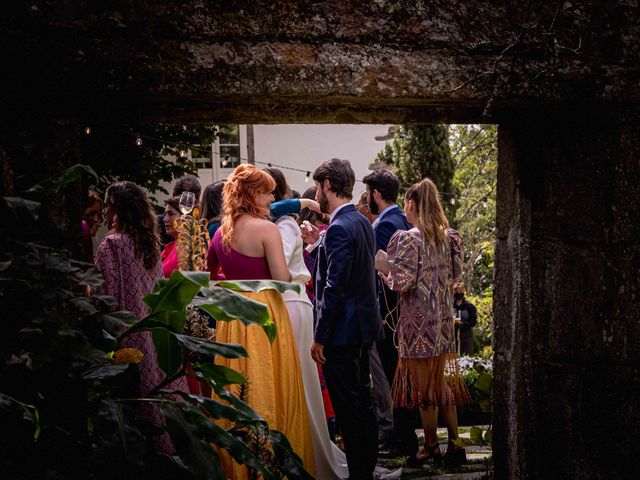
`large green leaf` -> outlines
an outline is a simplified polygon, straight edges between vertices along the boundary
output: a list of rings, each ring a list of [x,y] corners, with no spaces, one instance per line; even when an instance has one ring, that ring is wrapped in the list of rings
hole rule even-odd
[[[212,381],[221,386],[224,386],[232,384],[246,384],[247,382],[246,378],[238,372],[230,368],[212,363],[194,363],[192,366],[195,373],[198,378],[208,381]]]
[[[120,335],[137,322],[137,318],[132,313],[128,312],[119,311],[117,312],[100,312],[95,315],[96,321],[100,323],[109,333],[116,336]]]
[[[300,294],[300,285],[296,283],[285,282],[274,280],[223,280],[215,282],[216,284],[232,290],[244,292],[259,292],[265,290],[276,290],[282,293],[288,290],[293,290]]]
[[[194,303],[199,305],[201,309],[212,315],[216,320],[223,321],[240,320],[246,325],[250,325],[256,323],[260,325],[268,336],[270,342],[274,342],[277,331],[275,324],[271,321],[266,305],[235,292],[219,286],[214,286],[209,288],[204,288],[200,290],[201,296],[194,298]]]
[[[160,404],[166,423],[166,427],[170,434],[178,455],[183,459],[188,469],[193,473],[195,478],[218,479],[223,479],[225,476],[220,465],[220,460],[216,451],[212,448],[209,438],[202,438],[203,433],[212,430],[213,423],[197,409],[186,405],[179,405],[174,402]],[[214,437],[210,433],[207,437]]]
[[[105,364],[101,365],[99,364],[93,366],[81,373],[81,378],[86,379],[102,379],[116,376],[127,370],[130,364]]]
[[[483,432],[481,428],[474,426],[470,428],[470,438],[474,445],[482,445],[483,443]]]
[[[241,410],[212,399],[196,395],[188,394],[181,391],[174,391],[173,393],[178,395],[194,404],[201,406],[215,419],[227,419],[234,422],[250,425],[256,425],[261,423],[266,425],[265,420],[252,410],[250,408],[246,410]]]
[[[6,394],[0,393],[0,414],[19,417],[33,424],[34,426],[34,440],[38,440],[40,433],[40,420],[37,408],[32,405],[24,403]]]
[[[492,383],[493,378],[492,374],[486,372],[482,372],[478,377],[474,385],[476,389],[485,394],[488,395],[491,393]]]
[[[183,352],[181,347],[175,336],[175,334],[164,328],[152,328],[151,330],[156,351],[158,363],[167,376],[173,375],[181,366],[183,362]]]
[[[91,167],[81,164],[77,164],[70,167],[61,173],[49,178],[29,189],[28,192],[54,192],[67,185],[79,179],[83,172],[92,176],[95,180],[99,180],[96,172]]]
[[[304,468],[303,462],[300,458],[293,450],[285,435],[280,432],[275,430],[271,430],[269,436],[274,452],[276,456],[279,468],[288,480],[313,480],[313,478]]]
[[[263,474],[265,480],[275,480],[283,477],[281,475],[275,475],[272,471],[262,464],[255,454],[246,446],[241,437],[236,436],[212,422],[211,421],[212,429],[215,433],[214,440],[218,446],[227,449],[235,460],[240,463],[259,471]]]
[[[247,352],[242,346],[238,345],[215,342],[211,342],[182,334],[170,333],[177,341],[190,351],[205,354],[211,357],[220,356],[227,358],[239,358],[247,356]]]
[[[235,460],[261,472],[266,480],[275,480],[282,477],[277,476],[261,463],[255,454],[247,448],[242,439],[223,429],[202,413],[200,409],[189,404],[170,402],[172,403],[159,404],[166,418],[167,429],[170,433],[175,445],[177,452],[197,478],[225,478],[221,470],[217,454],[209,444],[213,443],[229,451]]]
[[[37,202],[20,197],[0,197],[0,206],[5,207],[16,220],[22,218],[23,222],[28,221],[32,221],[34,222],[38,220],[40,215],[40,210],[41,204]]]
[[[179,311],[185,308],[202,287],[207,287],[209,284],[209,273],[205,272],[193,272],[174,270],[171,275],[168,281],[161,282],[161,287],[156,289],[144,298],[144,302],[150,307],[150,314],[161,312]]]

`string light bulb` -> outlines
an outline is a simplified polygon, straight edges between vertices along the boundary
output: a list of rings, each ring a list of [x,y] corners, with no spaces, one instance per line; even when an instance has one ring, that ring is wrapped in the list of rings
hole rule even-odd
[[[84,130],[85,135],[90,135],[92,132],[92,130],[90,126],[86,126],[85,125]]]
[[[139,147],[143,145],[143,141],[140,135],[138,134],[136,135],[135,144]]]
[[[179,154],[180,158],[184,158],[187,157],[187,152],[184,148],[180,148],[182,149],[179,149]]]
[[[310,175],[310,171],[307,171],[306,174],[305,179],[305,183],[309,183]]]
[[[222,161],[222,166],[225,167],[227,166],[228,162],[230,157],[229,154],[225,154]]]

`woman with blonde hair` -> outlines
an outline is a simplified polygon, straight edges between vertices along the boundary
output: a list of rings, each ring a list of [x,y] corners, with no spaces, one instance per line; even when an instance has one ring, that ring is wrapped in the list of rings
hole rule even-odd
[[[388,263],[380,261],[381,276],[390,289],[400,292],[399,308],[400,312],[396,334],[399,353],[399,360],[392,389],[394,404],[409,408],[419,407],[421,419],[425,434],[425,447],[407,460],[407,466],[417,467],[432,457],[436,463],[443,457],[436,437],[438,410],[441,414],[447,427],[449,440],[444,460],[447,465],[459,465],[466,461],[464,448],[456,447],[454,441],[458,438],[456,405],[468,403],[469,397],[460,375],[457,361],[451,290],[454,282],[462,276],[463,242],[458,232],[450,228],[441,205],[437,188],[429,178],[411,186],[405,195],[404,206],[408,221],[415,227],[407,231],[398,231],[391,238],[388,245]]]
[[[245,291],[244,295],[266,305],[271,319],[277,327],[276,340],[271,344],[265,332],[257,325],[247,326],[238,321],[218,322],[216,340],[225,343],[240,344],[247,350],[249,357],[240,359],[216,358],[216,363],[237,370],[248,379],[248,387],[243,389],[243,400],[263,416],[271,428],[284,433],[309,472],[315,472],[311,435],[299,360],[291,324],[282,296],[276,290],[266,290],[256,293]],[[227,180],[223,190],[223,209],[221,226],[216,232],[209,246],[207,262],[214,279],[220,268],[226,280],[250,280],[269,279],[290,282],[291,276],[285,258],[282,239],[277,226],[269,220],[269,205],[274,201],[273,192],[276,185],[271,176],[249,164],[244,164],[237,167]],[[223,455],[223,466],[228,479],[248,478],[247,468],[231,461],[230,457]]]

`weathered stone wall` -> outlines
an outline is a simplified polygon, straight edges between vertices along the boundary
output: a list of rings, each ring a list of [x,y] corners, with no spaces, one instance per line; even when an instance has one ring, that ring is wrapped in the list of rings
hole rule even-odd
[[[640,257],[637,207],[640,203],[639,181],[640,26],[637,0],[566,2],[421,0],[321,1],[123,0],[116,2],[58,0],[5,1],[0,6],[0,51],[3,73],[0,143],[22,186],[74,160],[83,125],[109,124],[127,127],[158,121],[269,123],[302,122],[377,122],[381,123],[493,121],[501,124],[495,312],[495,459],[497,479],[632,478],[623,459],[636,453],[640,410],[635,394],[639,379],[638,285]]]
[[[640,41],[636,0],[577,2],[530,2],[422,0],[327,1],[279,0],[274,2],[193,0],[174,2],[159,0],[110,2],[33,0],[28,2],[6,2],[1,22],[7,65],[20,66],[6,71],[8,82],[15,81],[23,106],[47,104],[78,116],[112,115],[131,120],[144,119],[231,120],[245,122],[374,122],[479,120],[481,113],[496,113],[516,106],[640,99]]]
[[[585,112],[580,116],[522,119],[519,123],[500,125],[495,315],[496,380],[494,394],[496,478],[573,478],[588,479],[635,478],[635,466],[622,458],[631,459],[637,451],[637,433],[640,429],[640,413],[635,393],[640,387],[640,324],[637,319],[640,296],[640,226],[637,209],[640,202],[640,132],[637,109]]]

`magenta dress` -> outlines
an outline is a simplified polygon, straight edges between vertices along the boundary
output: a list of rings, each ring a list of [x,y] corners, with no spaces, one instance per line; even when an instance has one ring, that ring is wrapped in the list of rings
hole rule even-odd
[[[174,270],[177,270],[179,267],[179,262],[178,253],[176,247],[176,242],[174,241],[166,244],[163,251],[161,255],[162,261],[162,273],[165,278],[169,278]]]
[[[102,240],[95,257],[95,261],[102,274],[104,281],[98,292],[112,296],[118,301],[117,310],[131,311],[139,320],[148,314],[148,308],[143,301],[144,296],[152,291],[156,281],[163,275],[160,261],[150,269],[145,268],[143,258],[136,255],[133,242],[127,234],[111,233]],[[139,332],[126,336],[118,347],[123,348],[134,348],[145,354],[139,365],[140,375],[140,395],[144,396],[163,381],[167,377],[158,364],[155,348],[150,332]],[[143,414],[155,423],[163,424],[164,420],[160,410],[155,406],[146,403],[143,407]],[[168,434],[165,434],[154,439],[157,450],[162,453],[172,453],[174,449]],[[181,377],[167,386],[166,389],[188,391],[185,378]]]

